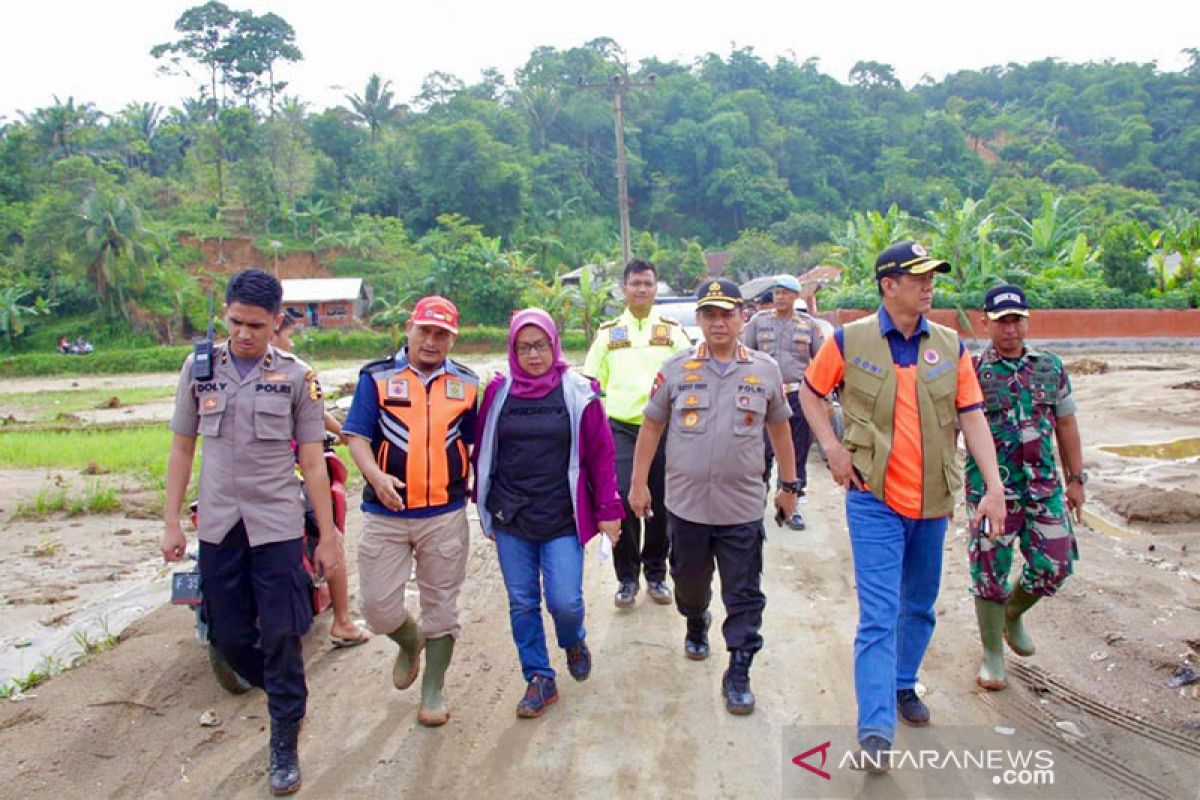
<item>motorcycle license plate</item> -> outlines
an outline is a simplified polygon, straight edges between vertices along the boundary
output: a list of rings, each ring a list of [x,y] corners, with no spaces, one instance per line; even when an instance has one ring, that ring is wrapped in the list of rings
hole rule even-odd
[[[171,604],[194,606],[201,604],[201,596],[200,574],[197,570],[188,572],[175,572],[172,577],[172,583]]]

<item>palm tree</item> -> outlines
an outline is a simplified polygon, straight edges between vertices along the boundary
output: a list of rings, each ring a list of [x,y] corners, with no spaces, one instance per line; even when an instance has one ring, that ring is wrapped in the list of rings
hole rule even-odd
[[[368,126],[372,144],[377,143],[380,129],[387,124],[397,121],[407,110],[406,106],[393,104],[394,92],[390,89],[391,81],[383,81],[378,74],[372,74],[369,78],[363,95],[346,95],[353,110],[353,119]]]
[[[140,210],[123,196],[94,192],[85,199],[80,212],[67,232],[66,240],[77,261],[86,268],[89,281],[96,287],[98,307],[103,309],[107,300],[109,315],[114,314],[110,290],[116,293],[119,310],[128,319],[125,297],[126,286],[139,287],[144,283],[144,267],[154,260],[158,246],[157,238],[144,227]]]
[[[79,146],[96,129],[103,115],[90,103],[76,104],[72,95],[65,103],[53,95],[54,104],[48,107],[40,108],[31,114],[22,114],[24,120],[34,132],[35,139],[43,146],[48,159],[67,158],[75,154]]]

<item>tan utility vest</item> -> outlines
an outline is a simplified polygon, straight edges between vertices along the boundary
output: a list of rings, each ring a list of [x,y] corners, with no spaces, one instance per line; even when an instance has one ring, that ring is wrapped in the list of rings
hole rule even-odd
[[[844,326],[843,331],[845,365],[842,404],[845,428],[844,441],[854,464],[877,498],[885,502],[885,479],[892,448],[897,381],[888,340],[880,334],[878,314],[873,314]],[[917,362],[917,398],[921,427],[922,455],[922,519],[949,516],[953,511],[955,494],[962,483],[957,464],[956,435],[959,341],[957,333],[948,327],[928,322],[929,332],[920,345]]]

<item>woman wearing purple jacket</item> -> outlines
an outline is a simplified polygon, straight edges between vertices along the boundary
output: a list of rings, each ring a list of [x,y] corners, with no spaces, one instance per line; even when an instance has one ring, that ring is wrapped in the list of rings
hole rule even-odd
[[[526,309],[515,314],[509,329],[509,374],[498,374],[486,388],[478,416],[475,451],[476,501],[484,534],[494,540],[509,599],[511,626],[528,689],[516,708],[519,718],[540,717],[548,705],[558,700],[554,669],[550,667],[541,615],[542,584],[560,647],[565,648],[569,673],[578,682],[588,678],[592,657],[585,641],[583,591],[583,547],[599,530],[616,543],[624,513],[615,478],[614,445],[596,384],[571,370],[563,358],[557,329],[550,316],[540,309]]]

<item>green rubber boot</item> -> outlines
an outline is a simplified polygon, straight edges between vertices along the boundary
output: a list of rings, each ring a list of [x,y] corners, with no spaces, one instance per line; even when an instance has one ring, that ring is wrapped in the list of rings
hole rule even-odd
[[[399,690],[405,690],[414,683],[420,671],[420,652],[426,643],[417,623],[409,616],[402,625],[388,636],[400,646],[394,663],[392,677],[395,688]]]
[[[452,657],[455,642],[454,637],[448,635],[427,640],[425,649],[426,661],[421,690],[421,706],[417,720],[423,725],[433,727],[444,725],[448,721],[450,714],[446,708],[443,695],[444,677]]]
[[[976,680],[979,686],[990,691],[999,691],[1007,688],[1004,658],[1003,633],[1005,622],[1005,608],[1003,604],[975,597],[975,608],[983,651],[982,662]]]
[[[1005,608],[1005,638],[1013,651],[1022,656],[1031,656],[1035,654],[1036,649],[1033,641],[1023,622],[1023,615],[1041,598],[1028,592],[1018,584],[1011,592]]]

